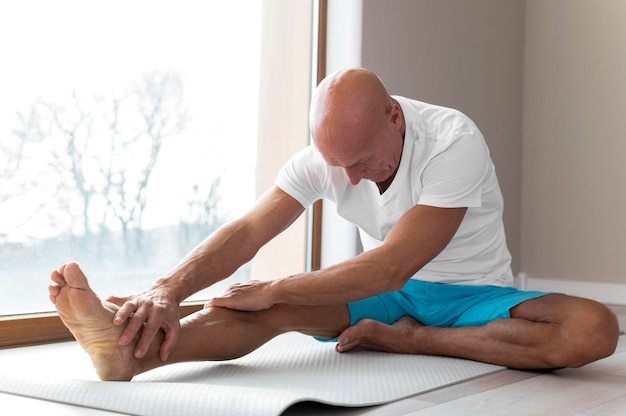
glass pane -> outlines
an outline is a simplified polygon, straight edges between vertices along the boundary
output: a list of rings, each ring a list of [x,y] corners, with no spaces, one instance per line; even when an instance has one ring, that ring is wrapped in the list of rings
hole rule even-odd
[[[96,291],[104,296],[130,294],[148,288],[160,275],[173,267],[189,250],[225,221],[242,213],[253,202],[260,58],[261,2],[257,0],[199,1],[118,1],[26,0],[0,3],[0,55],[3,63],[0,92],[0,316],[52,310],[46,292],[50,271],[68,260],[80,261]],[[234,280],[248,280],[249,272],[245,265]],[[211,297],[206,291],[198,297]]]

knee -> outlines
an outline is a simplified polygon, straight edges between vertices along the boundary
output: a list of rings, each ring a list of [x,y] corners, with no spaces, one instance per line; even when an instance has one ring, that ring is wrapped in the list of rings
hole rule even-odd
[[[612,311],[602,304],[592,301],[586,301],[571,317],[562,329],[562,345],[566,352],[560,354],[559,367],[580,367],[592,362],[612,355],[616,348],[619,336],[619,328],[616,316]]]

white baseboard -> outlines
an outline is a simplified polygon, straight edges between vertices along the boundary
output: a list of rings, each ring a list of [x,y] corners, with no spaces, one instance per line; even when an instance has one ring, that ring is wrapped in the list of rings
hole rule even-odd
[[[619,305],[626,305],[626,284],[595,282],[574,281],[554,279],[538,278],[527,276],[521,272],[516,279],[515,285],[521,289],[528,290],[555,292],[592,299],[606,304]]]

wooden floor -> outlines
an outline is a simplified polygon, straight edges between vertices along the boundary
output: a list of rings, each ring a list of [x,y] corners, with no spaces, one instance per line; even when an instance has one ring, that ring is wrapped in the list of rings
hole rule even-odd
[[[616,353],[613,356],[579,369],[569,369],[552,372],[534,372],[511,370],[505,370],[385,405],[368,408],[339,408],[313,403],[302,403],[294,406],[286,411],[283,416],[331,415],[338,416],[388,416],[411,415],[417,416],[450,415],[504,415],[508,416],[525,415],[604,415],[609,416],[626,415],[626,335],[621,335]],[[622,331],[626,330],[626,306],[610,306],[618,317]]]

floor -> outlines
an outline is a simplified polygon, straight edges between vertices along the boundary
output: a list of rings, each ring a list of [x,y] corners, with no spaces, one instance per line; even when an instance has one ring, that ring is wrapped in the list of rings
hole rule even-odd
[[[620,354],[611,358],[620,358],[614,363],[622,369],[620,374],[605,374],[605,368],[594,368],[593,364],[581,369],[562,370],[558,372],[548,373],[506,370],[384,405],[367,408],[352,409],[332,407],[314,403],[302,403],[289,408],[283,416],[310,416],[315,415],[338,416],[398,416],[402,415],[425,416],[461,415],[465,416],[482,415],[524,416],[541,415],[579,415],[612,416],[626,414],[626,349],[626,337],[622,336],[620,340]],[[612,366],[611,362],[605,365]]]
[[[452,415],[504,415],[508,416],[525,415],[607,415],[626,414],[626,346],[626,335],[622,335],[616,353],[611,357],[578,369],[569,369],[552,372],[537,372],[505,370],[384,405],[365,408],[342,408],[307,402],[294,405],[285,412],[284,416],[328,415],[333,416],[390,416],[411,415],[415,416]],[[44,413],[48,416],[75,415],[118,415],[116,413],[33,399],[0,393],[0,404],[6,415],[13,414],[5,409],[14,409],[14,414],[21,414],[27,409],[30,413]],[[618,317],[620,328],[626,329],[626,306],[611,307]]]
[[[307,416],[317,415],[340,416],[390,416],[411,415],[415,416],[438,415],[504,415],[508,416],[523,415],[601,415],[612,416],[626,413],[626,335],[621,335],[616,354],[605,361],[589,365],[579,369],[568,369],[552,373],[506,370],[485,376],[381,406],[354,409],[333,407],[315,403],[302,403],[289,408],[283,416]],[[626,330],[626,306],[609,306],[616,314],[622,331]]]

